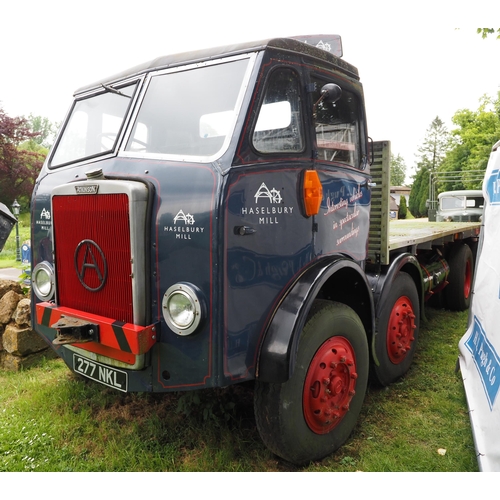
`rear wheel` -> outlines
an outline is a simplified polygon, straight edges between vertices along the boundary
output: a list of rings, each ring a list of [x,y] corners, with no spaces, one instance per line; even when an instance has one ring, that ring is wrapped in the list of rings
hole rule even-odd
[[[418,294],[415,284],[412,279],[407,273],[401,272],[396,277],[390,287],[384,308],[378,319],[374,345],[378,364],[373,363],[373,371],[378,381],[383,385],[388,385],[398,379],[406,373],[410,367],[414,356],[418,337],[420,312]]]
[[[450,271],[448,278],[449,284],[445,287],[443,291],[445,298],[447,307],[452,310],[457,311],[467,310],[469,308],[471,299],[473,272],[473,255],[469,246],[464,243],[455,243],[452,248],[449,255],[448,260]]]
[[[301,335],[294,372],[291,378],[283,383],[269,383],[256,381],[254,406],[258,430],[266,446],[277,455],[295,464],[301,464],[321,459],[335,451],[347,440],[357,421],[365,395],[368,376],[369,355],[365,330],[357,314],[350,308],[342,304],[326,301],[316,301]]]

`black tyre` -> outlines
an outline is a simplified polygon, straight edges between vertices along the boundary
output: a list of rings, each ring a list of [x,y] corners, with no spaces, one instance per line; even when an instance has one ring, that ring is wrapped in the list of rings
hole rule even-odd
[[[259,432],[266,446],[278,456],[298,465],[321,459],[337,450],[349,437],[357,421],[365,395],[369,368],[369,357],[366,333],[360,319],[352,309],[342,304],[328,301],[316,301],[301,335],[294,372],[291,378],[283,383],[268,383],[256,381],[254,401],[255,416]]]
[[[374,343],[375,352],[377,360],[372,365],[374,375],[381,385],[388,385],[403,376],[409,369],[413,360],[417,342],[419,329],[420,305],[415,283],[407,273],[401,272],[390,285],[385,305],[377,321],[377,326]]]
[[[444,288],[443,292],[446,302],[446,307],[451,310],[458,311],[468,310],[471,299],[473,272],[474,268],[472,251],[468,245],[464,243],[455,243],[452,248],[448,257],[448,263],[450,268],[450,272],[448,278],[449,284]]]

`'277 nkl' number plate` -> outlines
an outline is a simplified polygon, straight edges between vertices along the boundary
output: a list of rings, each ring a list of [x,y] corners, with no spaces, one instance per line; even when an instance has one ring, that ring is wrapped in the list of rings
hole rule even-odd
[[[80,356],[74,353],[73,356],[73,363],[74,371],[82,375],[100,383],[123,392],[127,392],[128,380],[127,373],[123,371],[107,366]]]

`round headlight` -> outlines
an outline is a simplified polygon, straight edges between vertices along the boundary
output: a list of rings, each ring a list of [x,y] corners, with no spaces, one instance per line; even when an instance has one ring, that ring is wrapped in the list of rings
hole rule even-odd
[[[176,292],[171,294],[167,301],[167,309],[172,320],[178,328],[185,329],[190,327],[193,323],[196,316],[195,305],[187,294],[181,291]]]
[[[49,300],[53,297],[55,289],[54,278],[54,271],[52,265],[45,261],[43,261],[35,266],[32,273],[32,287],[36,295],[40,300],[45,301]]]
[[[192,285],[185,283],[179,283],[172,286],[165,292],[162,303],[163,313],[164,318],[168,326],[176,333],[183,336],[191,334],[197,329],[203,318],[203,310],[202,303],[200,299],[201,295],[199,290]]]

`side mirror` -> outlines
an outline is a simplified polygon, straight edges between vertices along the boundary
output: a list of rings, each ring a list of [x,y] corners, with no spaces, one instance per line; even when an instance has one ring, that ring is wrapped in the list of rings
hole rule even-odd
[[[321,90],[321,101],[325,101],[335,103],[341,98],[342,94],[342,89],[336,84],[330,83],[323,86]]]
[[[321,90],[321,94],[319,98],[313,107],[313,118],[316,118],[317,114],[317,108],[320,103],[324,101],[333,103],[337,102],[340,98],[342,94],[342,89],[336,84],[330,83],[324,85]]]

